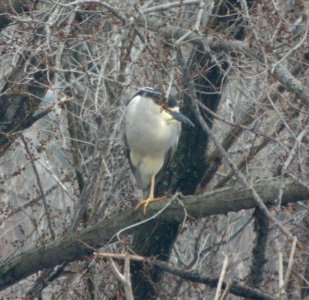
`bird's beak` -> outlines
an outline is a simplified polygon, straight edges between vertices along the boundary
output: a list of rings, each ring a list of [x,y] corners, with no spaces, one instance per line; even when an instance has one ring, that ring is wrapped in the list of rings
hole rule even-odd
[[[180,122],[190,126],[193,127],[195,127],[194,123],[191,120],[181,113],[179,112],[174,111],[170,112],[170,113],[173,118],[174,119]]]

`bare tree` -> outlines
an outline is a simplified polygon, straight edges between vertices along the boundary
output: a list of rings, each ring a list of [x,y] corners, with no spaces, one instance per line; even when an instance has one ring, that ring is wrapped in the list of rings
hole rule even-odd
[[[309,294],[308,227],[309,173],[308,122],[309,100],[308,1],[244,1],[187,0],[171,2],[165,1],[38,0],[34,1],[12,0],[0,3],[1,56],[0,81],[0,134],[1,196],[0,205],[1,243],[0,287],[2,298],[83,299],[225,299],[288,299],[306,299]],[[132,94],[144,86],[158,87],[175,94],[182,104],[182,111],[195,122],[195,129],[183,128],[179,147],[170,166],[156,190],[158,195],[166,195],[166,200],[150,205],[146,215],[133,209],[134,184],[123,152],[122,131],[124,109]]]

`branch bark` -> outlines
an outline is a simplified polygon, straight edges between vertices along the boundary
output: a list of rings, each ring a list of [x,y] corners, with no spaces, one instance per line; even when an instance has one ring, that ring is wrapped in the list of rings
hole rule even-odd
[[[260,209],[256,209],[255,214],[255,221],[254,225],[255,235],[254,246],[252,252],[252,262],[250,267],[250,271],[248,276],[247,283],[250,287],[251,286],[258,288],[263,280],[264,272],[264,268],[266,261],[266,252],[269,230],[269,219]]]
[[[65,262],[70,262],[81,258],[86,255],[92,255],[95,249],[107,244],[118,235],[122,233],[128,233],[138,226],[137,222],[139,222],[145,219],[142,212],[131,209],[109,220],[104,220],[95,225],[76,233],[65,236],[35,249],[30,250],[15,257],[5,262],[0,265],[0,291],[34,273],[46,268],[50,268]],[[249,209],[257,206],[249,189],[229,188],[210,192],[203,195],[185,197],[174,201],[162,212],[158,214],[166,204],[166,200],[159,203],[155,203],[149,206],[146,217],[150,217],[158,213],[157,219],[168,221],[182,221],[186,214],[193,218],[200,218],[215,214],[225,214],[231,211],[238,211],[242,209]],[[282,198],[282,206],[290,202],[295,202],[309,199],[309,189],[296,182],[292,182],[286,185]],[[260,183],[254,186],[256,190],[264,200],[266,205],[272,205],[281,186],[279,181],[269,181],[266,183]]]

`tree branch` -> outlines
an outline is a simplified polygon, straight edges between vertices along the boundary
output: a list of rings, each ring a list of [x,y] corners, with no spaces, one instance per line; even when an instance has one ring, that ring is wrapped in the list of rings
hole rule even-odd
[[[186,0],[182,1],[178,1],[162,4],[148,8],[142,9],[142,13],[146,14],[154,12],[158,12],[168,10],[173,8],[187,6],[196,5],[200,3],[202,1],[198,0]]]
[[[264,64],[264,60],[259,51],[248,46],[245,42],[229,40],[219,40],[196,33],[196,32],[162,23],[155,18],[147,17],[147,20],[143,17],[139,17],[137,21],[138,25],[144,26],[149,30],[157,33],[167,39],[177,40],[181,38],[181,43],[189,42],[204,49],[208,47],[215,52],[238,52],[248,57],[254,58]],[[275,64],[274,62],[273,74],[287,89],[295,93],[297,96],[308,109],[309,106],[309,88],[305,86],[289,72],[290,71],[281,64]]]
[[[108,258],[110,263],[111,267],[113,273],[116,277],[121,283],[124,287],[126,298],[128,300],[134,300],[133,294],[132,292],[132,288],[130,276],[130,257],[129,255],[125,255],[124,270],[124,274],[121,274],[117,267],[113,261],[114,260],[110,257]]]
[[[29,11],[30,10],[35,8],[36,3],[32,3],[34,2],[30,0],[11,0],[9,1],[1,1],[0,4],[0,30],[4,29],[6,27],[11,23],[13,19],[10,15],[16,16],[16,15],[24,13]]]
[[[128,258],[132,261],[137,261],[151,264],[156,266],[165,271],[169,273],[180,277],[184,279],[189,281],[201,283],[211,287],[216,288],[219,284],[220,279],[201,276],[200,274],[188,272],[177,268],[172,267],[166,262],[161,260],[155,259],[149,259],[145,257],[136,255],[119,254],[107,253],[95,253],[97,258],[107,259],[128,260]],[[221,282],[220,289],[224,289],[228,288],[231,293],[237,296],[241,296],[252,299],[259,300],[276,300],[273,297],[255,289],[247,286],[235,280],[228,283],[222,280]],[[123,276],[121,273],[117,276]]]
[[[198,274],[187,272],[171,267],[165,262],[157,260],[151,262],[158,267],[169,273],[190,281],[204,284],[213,288],[214,288],[218,285],[219,279],[202,276]],[[233,280],[231,283],[230,292],[235,295],[244,297],[248,299],[261,300],[275,300],[275,298],[258,290],[248,287],[237,281]],[[224,280],[222,283],[222,288],[225,289],[228,284]]]
[[[256,209],[255,214],[255,221],[254,225],[255,235],[254,246],[252,252],[252,260],[250,268],[250,271],[248,276],[247,283],[251,286],[258,288],[263,280],[264,271],[264,267],[266,262],[266,250],[268,238],[269,230],[269,219],[260,209]]]
[[[128,233],[138,226],[137,222],[144,221],[145,217],[141,211],[137,211],[133,209],[128,210],[110,219],[104,220],[95,225],[76,233],[65,236],[40,247],[30,250],[15,257],[5,262],[0,265],[0,290],[4,289],[9,286],[34,273],[46,268],[50,268],[65,262],[70,262],[81,258],[86,255],[92,255],[95,249],[107,244],[116,237],[119,231]],[[210,192],[203,195],[191,196],[185,197],[181,199],[176,199],[156,218],[160,220],[181,222],[186,214],[194,219],[216,214],[225,214],[232,211],[236,211],[258,207],[249,189],[235,188],[228,188]],[[309,189],[296,182],[292,182],[286,185],[282,197],[282,206],[290,202],[295,202],[309,199]],[[275,181],[262,182],[254,186],[254,188],[264,201],[265,205],[273,205],[281,186],[279,181]],[[166,201],[151,204],[148,208],[146,217],[150,217],[158,212],[166,205]],[[131,230],[125,230],[129,225]]]

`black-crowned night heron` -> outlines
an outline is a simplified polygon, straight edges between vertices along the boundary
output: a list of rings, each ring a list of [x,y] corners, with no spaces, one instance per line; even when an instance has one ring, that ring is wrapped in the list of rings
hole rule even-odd
[[[146,211],[147,205],[152,202],[163,198],[154,198],[155,178],[160,171],[164,170],[171,160],[177,146],[181,130],[181,122],[190,126],[195,126],[189,119],[179,112],[179,102],[171,96],[167,100],[160,91],[148,88],[139,91],[132,97],[126,109],[125,128],[125,132],[124,137],[126,149],[126,154],[133,174],[136,180],[136,187],[144,191],[150,186],[148,197],[139,203],[136,207],[144,206],[144,214]]]

